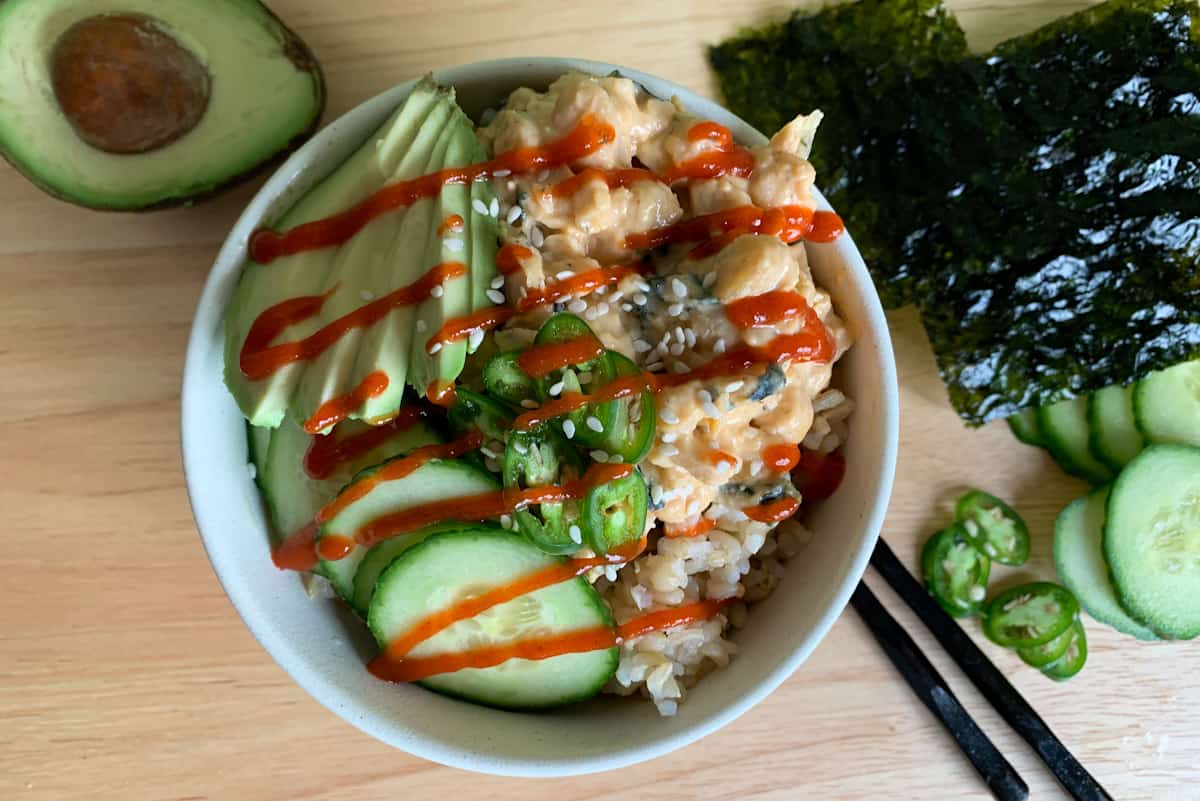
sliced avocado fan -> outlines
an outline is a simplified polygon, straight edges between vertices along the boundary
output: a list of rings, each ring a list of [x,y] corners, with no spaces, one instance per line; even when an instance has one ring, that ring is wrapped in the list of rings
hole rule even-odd
[[[372,372],[386,374],[386,388],[359,403],[348,418],[370,421],[388,417],[399,407],[406,383],[423,395],[432,380],[453,381],[462,370],[469,344],[460,340],[428,355],[425,344],[445,320],[467,314],[487,304],[486,291],[494,275],[499,222],[488,213],[493,195],[486,182],[445,185],[438,195],[378,216],[342,245],[297,253],[262,265],[249,260],[226,314],[225,381],[246,418],[255,426],[277,427],[287,415],[303,426],[328,401],[349,396]],[[441,87],[428,78],[419,82],[410,95],[375,134],[270,228],[280,231],[347,210],[386,185],[445,169],[477,163],[487,158],[470,121],[456,104],[453,89]],[[240,354],[251,325],[266,310],[288,299],[329,295],[316,316],[291,325],[270,344],[297,341],[361,307],[415,281],[437,265],[453,261],[467,266],[465,274],[445,280],[441,294],[418,305],[399,305],[372,326],[351,329],[314,359],[293,362],[260,380],[251,380],[240,369]],[[441,224],[453,214],[461,218],[463,224],[446,228]]]

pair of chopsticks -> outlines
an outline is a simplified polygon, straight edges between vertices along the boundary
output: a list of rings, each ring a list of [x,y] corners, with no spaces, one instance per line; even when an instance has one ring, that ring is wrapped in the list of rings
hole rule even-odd
[[[888,545],[880,538],[871,557],[871,564],[915,613],[999,714],[1034,750],[1075,801],[1114,801],[1109,794],[1066,748],[1034,710],[957,623],[932,598],[896,557]],[[866,585],[860,582],[850,602],[866,623],[886,654],[927,708],[942,722],[997,799],[1004,801],[1025,801],[1029,795],[1028,786],[966,711],[941,676],[898,622],[887,612]]]

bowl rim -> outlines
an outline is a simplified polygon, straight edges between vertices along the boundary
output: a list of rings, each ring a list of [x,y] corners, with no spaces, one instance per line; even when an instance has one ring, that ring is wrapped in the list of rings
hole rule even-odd
[[[411,79],[368,98],[328,123],[275,170],[242,211],[219,250],[199,298],[188,340],[181,392],[181,452],[188,499],[202,543],[219,583],[252,635],[285,673],[321,705],[364,733],[415,756],[441,764],[487,774],[520,777],[556,777],[594,773],[640,763],[677,750],[727,725],[764,699],[796,671],[833,627],[866,569],[892,495],[899,436],[899,395],[895,359],[886,317],[869,272],[848,231],[837,240],[838,255],[851,275],[865,312],[859,336],[875,344],[880,364],[880,419],[883,444],[877,490],[861,528],[866,534],[823,614],[816,623],[769,673],[707,717],[647,744],[619,747],[600,755],[537,760],[488,755],[416,735],[402,738],[393,730],[401,721],[362,713],[353,697],[307,664],[288,659],[275,622],[252,591],[243,592],[224,580],[222,566],[225,559],[215,542],[226,535],[212,522],[199,485],[198,443],[205,435],[199,387],[213,379],[200,369],[214,325],[219,327],[225,311],[219,297],[222,279],[245,261],[249,231],[286,195],[295,177],[324,164],[319,152],[346,121],[397,105],[419,80]],[[565,57],[545,56],[483,60],[432,71],[433,79],[446,84],[479,80],[482,75],[536,69],[563,72],[575,69],[599,75],[617,71],[658,96],[676,98],[689,111],[729,126],[736,140],[756,145],[767,140],[761,133],[719,104],[668,80],[638,70],[605,62]],[[831,209],[824,196],[814,189],[819,208]]]

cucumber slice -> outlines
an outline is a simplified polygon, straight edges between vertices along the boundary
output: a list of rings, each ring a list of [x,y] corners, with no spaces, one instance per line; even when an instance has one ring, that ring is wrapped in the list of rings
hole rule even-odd
[[[404,551],[434,534],[458,531],[491,531],[493,527],[477,524],[447,523],[427,527],[418,531],[381,542],[368,550],[359,563],[353,579],[353,592],[350,604],[363,618],[367,617],[370,602],[374,594],[379,575]]]
[[[1088,401],[1089,446],[1094,456],[1114,471],[1118,471],[1143,449],[1145,443],[1134,419],[1132,400],[1133,387],[1110,386],[1093,394]]]
[[[1062,582],[1077,598],[1082,608],[1095,619],[1121,632],[1143,640],[1158,640],[1153,631],[1135,620],[1122,608],[1112,584],[1102,550],[1102,539],[1109,488],[1103,488],[1071,503],[1059,515],[1055,524],[1053,551],[1056,570]]]
[[[1046,446],[1064,471],[1089,481],[1094,484],[1104,484],[1111,480],[1112,472],[1092,455],[1089,448],[1089,431],[1087,417],[1087,397],[1080,397],[1037,409],[1038,422],[1046,439]]]
[[[464,599],[508,584],[561,562],[525,540],[508,532],[467,531],[434,535],[398,556],[379,578],[366,622],[382,648],[426,619]],[[490,668],[468,668],[423,679],[420,684],[439,692],[496,707],[523,709],[553,707],[587,698],[598,693],[614,674],[619,660],[617,647],[567,654],[540,660],[512,659]],[[573,578],[493,607],[472,618],[454,623],[418,645],[408,654],[414,658],[467,651],[551,635],[613,625],[611,613],[594,589],[582,578]]]
[[[1088,650],[1085,630],[1081,622],[1076,620],[1069,631],[1070,641],[1063,655],[1043,668],[1043,673],[1053,679],[1059,681],[1067,680],[1077,674],[1085,664],[1088,654]]]
[[[1200,447],[1200,360],[1180,364],[1166,370],[1151,374],[1135,385],[1133,396],[1133,408],[1138,427],[1148,441],[1156,443],[1177,443]]]
[[[1023,443],[1038,447],[1045,447],[1046,443],[1038,421],[1036,408],[1029,408],[1016,413],[1007,418],[1007,422],[1014,436]]]
[[[1177,639],[1190,639],[1200,635],[1200,448],[1181,445],[1150,445],[1129,464],[1113,485],[1107,505],[1107,519],[1104,527],[1103,549],[1120,603],[1131,615],[1160,634]]]
[[[428,503],[496,490],[500,486],[488,472],[466,461],[433,459],[402,478],[378,483],[361,497],[352,502],[321,526],[317,540],[333,535],[353,538],[360,528],[381,516]],[[317,571],[327,578],[342,598],[353,602],[355,574],[368,549],[356,545],[348,555],[338,560],[320,560]],[[355,488],[360,482],[372,480],[375,474],[396,459],[392,459],[359,474],[342,492],[359,491]]]
[[[286,419],[274,430],[266,460],[260,471],[262,491],[272,511],[273,522],[281,535],[286,536],[312,521],[319,509],[331,500],[346,483],[360,470],[423,445],[439,442],[439,436],[420,420],[406,430],[397,432],[366,453],[343,462],[329,475],[322,479],[314,479],[307,474],[304,463],[312,438],[294,421]],[[356,421],[345,421],[328,435],[344,440],[374,430],[370,425]]]

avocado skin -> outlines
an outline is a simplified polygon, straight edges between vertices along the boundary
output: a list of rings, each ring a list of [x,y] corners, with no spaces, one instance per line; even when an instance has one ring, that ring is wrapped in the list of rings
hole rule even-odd
[[[309,73],[314,79],[316,97],[312,121],[305,129],[297,134],[275,153],[249,169],[223,180],[204,190],[161,200],[147,205],[132,207],[99,204],[74,196],[64,188],[50,185],[34,172],[9,156],[7,150],[0,146],[0,156],[28,181],[52,197],[79,206],[99,211],[139,213],[191,206],[207,200],[278,166],[316,132],[320,127],[326,106],[327,92],[325,77],[322,67],[304,40],[292,30],[263,2],[259,6],[272,21],[283,38],[282,51],[299,71]]]

